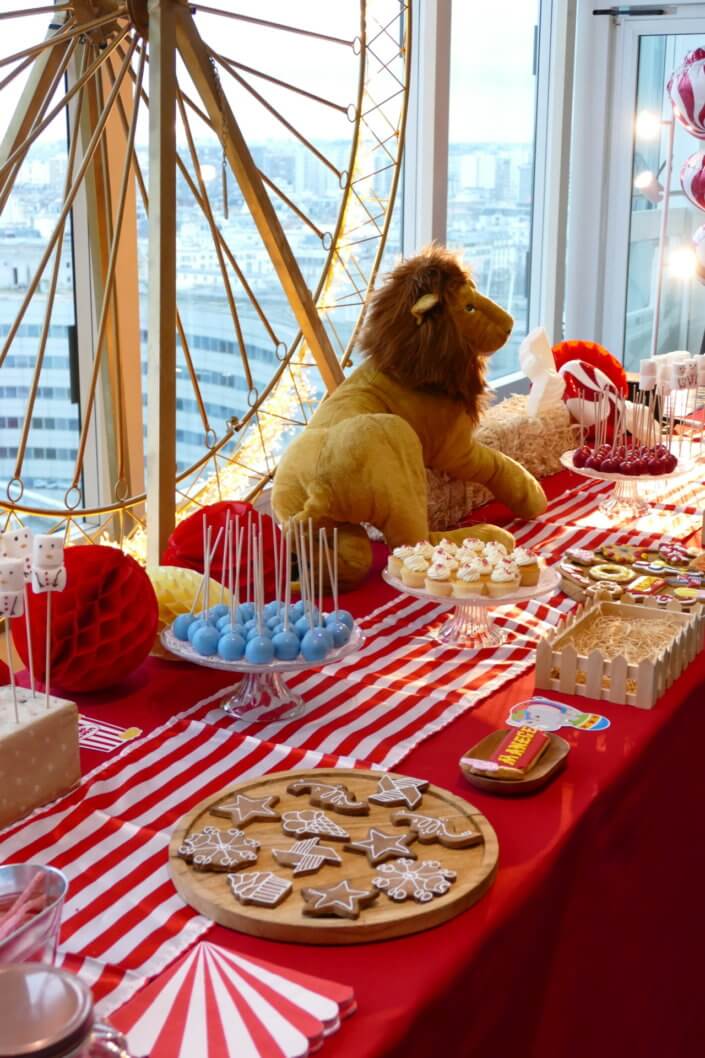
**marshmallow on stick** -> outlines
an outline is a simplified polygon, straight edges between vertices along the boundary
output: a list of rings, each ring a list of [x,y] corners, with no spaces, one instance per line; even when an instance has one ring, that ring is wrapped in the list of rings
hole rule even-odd
[[[8,531],[0,537],[0,551],[3,557],[21,559],[24,564],[24,605],[31,693],[34,698],[36,692],[35,686],[34,663],[28,593],[32,575],[33,535],[30,529],[20,527]]]
[[[0,616],[8,618],[22,616],[24,612],[24,564],[21,559],[5,558],[0,560]]]
[[[63,563],[64,557],[64,541],[60,536],[39,534],[33,540],[32,571],[32,590],[37,594],[61,591],[66,587],[66,570]]]

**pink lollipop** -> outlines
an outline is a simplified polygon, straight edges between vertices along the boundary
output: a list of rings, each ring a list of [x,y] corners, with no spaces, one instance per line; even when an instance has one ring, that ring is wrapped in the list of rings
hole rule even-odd
[[[699,151],[691,155],[684,163],[681,169],[680,180],[683,191],[689,201],[699,209],[705,211],[705,152]]]
[[[705,139],[705,49],[700,48],[686,55],[683,63],[672,75],[667,86],[668,93],[672,103],[675,117],[688,132],[699,139]]]

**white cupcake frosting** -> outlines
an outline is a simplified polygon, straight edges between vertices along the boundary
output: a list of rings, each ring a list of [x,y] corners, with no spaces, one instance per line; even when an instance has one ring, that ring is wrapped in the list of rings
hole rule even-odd
[[[429,579],[441,581],[450,579],[451,573],[451,569],[448,563],[440,560],[435,560],[430,566],[426,572],[426,575]]]
[[[440,549],[447,554],[454,555],[458,550],[457,545],[451,541],[445,538],[443,538],[437,546],[436,544],[436,550]]]
[[[414,547],[407,545],[403,545],[393,549],[393,556],[403,561],[406,558],[414,553]]]
[[[538,560],[536,554],[529,550],[519,547],[512,553],[512,557],[518,566],[527,566],[537,564]]]
[[[493,563],[485,556],[478,556],[477,561],[481,576],[489,576],[493,569]]]
[[[514,581],[519,577],[518,568],[515,562],[505,561],[497,564],[492,571],[491,578],[492,581],[501,583]]]
[[[478,561],[472,560],[463,563],[458,570],[457,575],[457,579],[469,583],[475,582],[479,581],[482,573],[481,565]]]
[[[419,554],[431,560],[434,550],[433,546],[428,541],[423,541],[416,544],[413,549],[414,553]]]
[[[429,566],[429,561],[420,553],[415,552],[405,558],[403,564],[409,571],[421,573],[425,572]]]
[[[494,541],[490,541],[485,546],[485,556],[491,561],[495,562],[502,558],[506,558],[508,554],[506,547],[501,543]]]
[[[473,537],[467,537],[462,541],[461,550],[463,552],[468,552],[472,554],[479,554],[483,553],[485,545],[480,539]]]

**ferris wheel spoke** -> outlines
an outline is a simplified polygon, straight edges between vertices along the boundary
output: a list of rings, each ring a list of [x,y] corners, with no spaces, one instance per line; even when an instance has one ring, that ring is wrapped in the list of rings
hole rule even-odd
[[[112,21],[116,21],[124,17],[127,11],[126,7],[122,6],[109,14],[85,23],[73,24],[67,29],[63,29],[56,33],[50,34],[40,43],[33,45],[14,54],[0,59],[0,67],[25,58],[37,55],[48,48],[54,47],[76,37],[80,37]]]
[[[269,82],[308,99],[347,115],[349,111],[349,105],[340,104],[288,82],[236,61],[213,50],[213,57],[222,63]]]
[[[325,234],[306,213],[287,196],[270,177],[261,170],[257,170],[264,184],[272,190],[302,222],[306,224],[310,230],[314,232],[319,239],[323,240]]]
[[[232,12],[198,3],[190,3],[191,10],[220,16],[285,32],[301,35],[312,38],[353,48],[355,40],[342,38],[313,31],[290,25]]]
[[[313,154],[334,173],[337,179],[341,179],[342,172],[308,139],[252,86],[239,74],[231,68],[228,62],[215,55],[216,62],[224,69],[254,98],[258,101],[263,108],[294,136]]]
[[[26,449],[32,424],[32,420],[42,372],[57,288],[61,269],[65,227],[62,227],[56,246],[52,274],[46,300],[42,329],[37,350],[35,364],[25,409],[13,474],[15,480],[21,479]],[[78,98],[75,124],[70,139],[63,195],[64,199],[70,190],[76,158],[79,136],[78,128],[84,95],[82,90]]]
[[[197,151],[181,94],[177,90],[177,104],[179,111],[200,195],[199,204],[209,227],[235,331],[246,381],[250,392],[254,389],[253,379],[232,287],[225,263],[218,231],[203,176]]]
[[[106,331],[112,300],[118,251],[124,216],[130,168],[130,148],[134,146],[140,99],[136,98],[121,179],[111,244],[104,284],[104,289],[87,397],[83,408],[82,422],[71,488],[77,488],[82,474],[85,451],[94,410],[96,389],[102,361]],[[125,76],[134,51],[134,39],[126,59],[122,64],[100,116],[91,141],[97,147],[102,139],[102,133]],[[121,476],[124,450],[122,445],[118,452],[119,477]],[[118,414],[118,433],[124,426],[124,416]],[[144,63],[140,62],[138,78],[140,84],[144,73]],[[118,385],[117,401],[122,399],[122,387]]]
[[[57,12],[69,11],[73,9],[73,3],[63,3],[59,4],[52,4],[41,7],[18,9],[4,13],[0,13],[0,21],[10,19],[49,13],[53,14]]]
[[[94,75],[103,64],[110,53],[116,48],[118,44],[129,32],[129,26],[113,41],[106,48],[94,62],[90,65],[40,123],[20,144],[16,145],[8,157],[0,160],[0,178],[16,160],[21,153],[29,149],[41,133],[46,129],[80,90]]]
[[[15,116],[14,126],[9,129],[3,145],[7,149],[11,148],[13,143],[29,128],[29,136],[33,135],[45,116],[54,94],[62,80],[75,51],[78,42],[73,41],[68,44],[63,56],[50,56],[43,69],[35,71],[37,77],[31,80],[24,93]],[[0,178],[0,214],[2,214],[19,172],[31,145],[21,149],[17,158],[5,175],[4,179]],[[36,107],[36,95],[33,99],[34,80],[46,84],[45,95],[39,95],[40,102],[38,111]],[[54,59],[59,59],[58,65],[54,68]],[[0,158],[6,152],[0,147]]]

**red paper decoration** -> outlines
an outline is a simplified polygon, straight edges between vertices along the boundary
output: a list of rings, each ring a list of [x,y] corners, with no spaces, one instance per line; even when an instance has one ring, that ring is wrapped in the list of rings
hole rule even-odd
[[[52,592],[51,687],[74,693],[106,688],[118,683],[131,673],[149,654],[155,637],[158,615],[157,599],[147,573],[132,558],[116,548],[89,545],[66,548],[64,558],[67,574],[67,585],[63,592]],[[36,595],[28,592],[35,675],[40,682],[44,679],[47,594]],[[25,620],[12,621],[13,640],[23,661],[27,666],[28,656]]]
[[[692,204],[701,210],[705,210],[705,153],[699,151],[688,157],[681,168],[680,177],[681,186],[685,195]]]
[[[579,340],[567,340],[559,343],[552,348],[556,368],[559,372],[563,366],[571,361],[580,361],[584,364],[600,370],[609,380],[616,392],[626,396],[628,392],[627,376],[624,368],[614,356],[604,347],[595,342]],[[579,396],[585,387],[578,384],[568,372],[564,376],[566,383],[565,400]]]
[[[251,504],[237,501],[222,501],[201,509],[181,522],[171,534],[162,559],[162,565],[176,566],[204,572],[203,541],[203,520],[212,531],[211,536],[214,543],[220,528],[225,529],[228,512],[232,521],[239,517],[242,528],[248,526],[248,514],[251,523],[259,524],[260,517],[264,530],[264,566],[265,592],[267,597],[274,597],[275,590],[274,565],[274,539],[279,543],[280,535],[269,515],[260,515]],[[212,559],[210,574],[212,578],[224,584],[228,572],[224,567],[223,534],[220,543]],[[241,563],[241,597],[250,594],[245,583],[248,545],[244,542]]]

